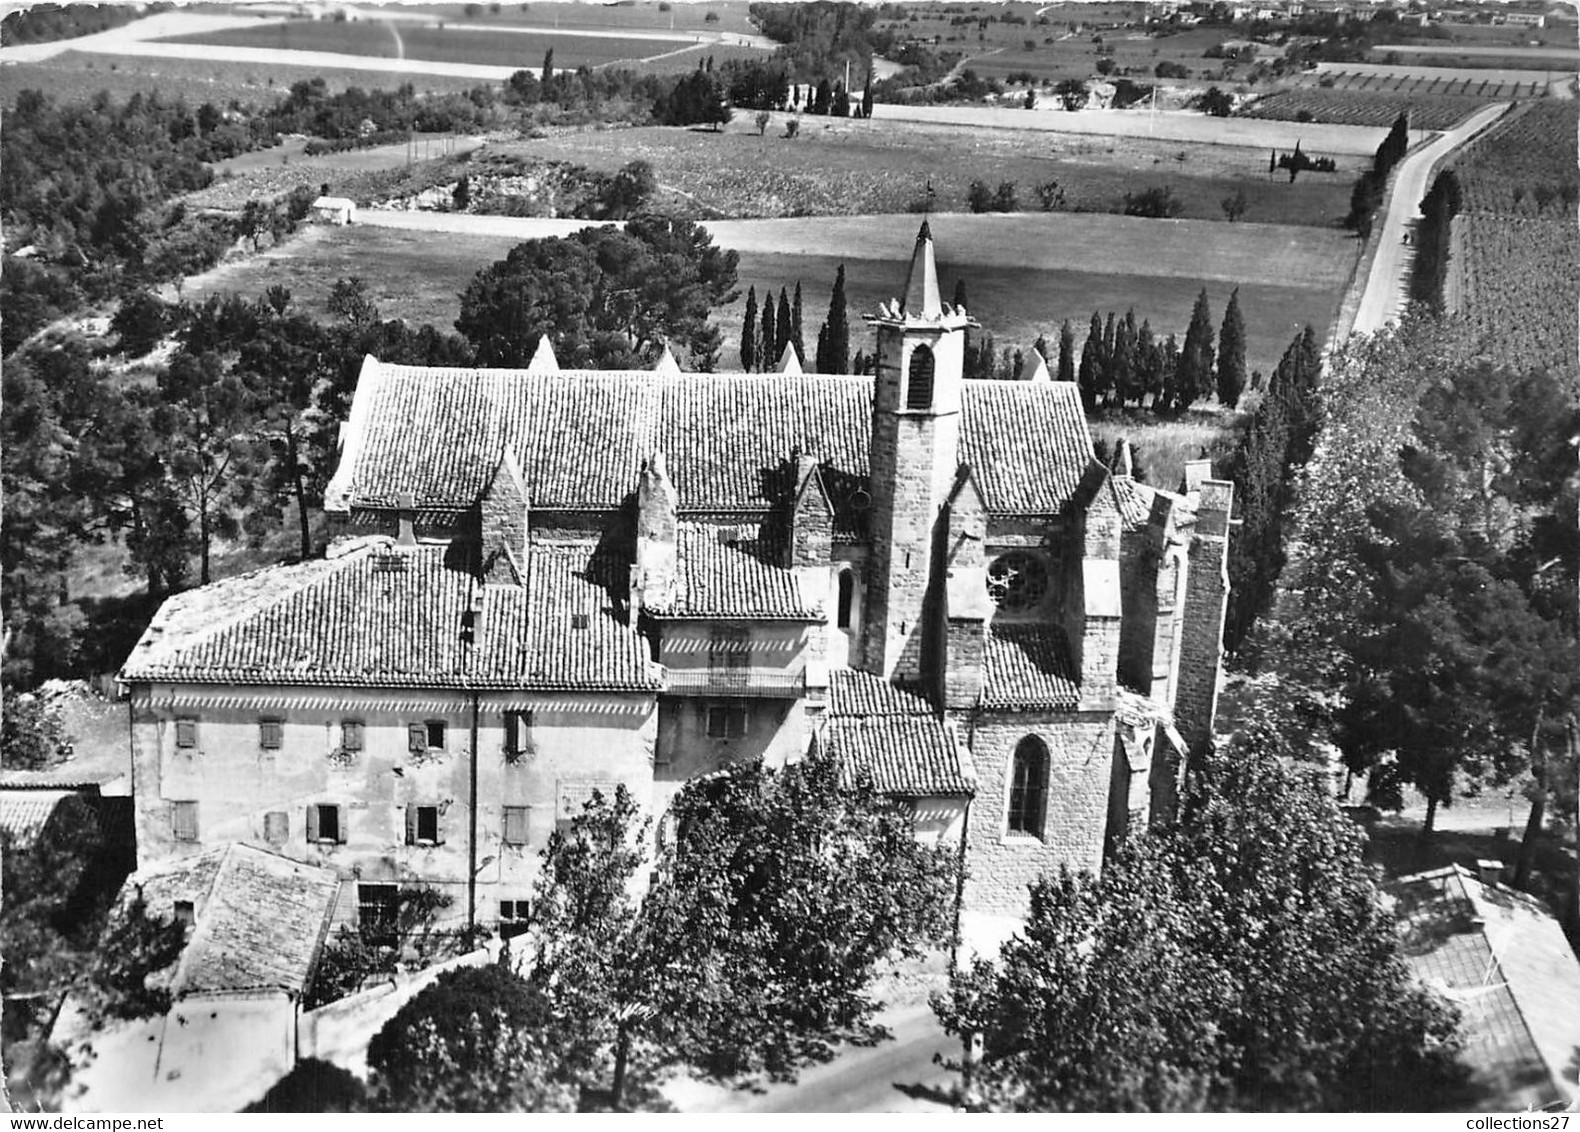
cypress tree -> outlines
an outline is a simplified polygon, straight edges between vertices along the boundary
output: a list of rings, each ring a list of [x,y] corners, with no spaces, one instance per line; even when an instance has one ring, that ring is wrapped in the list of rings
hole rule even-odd
[[[1115,403],[1122,406],[1133,400],[1139,402],[1141,394],[1137,368],[1136,345],[1137,334],[1133,310],[1116,327],[1114,353],[1110,367],[1112,378],[1112,395]]]
[[[1135,348],[1136,394],[1138,406],[1145,402],[1146,397],[1152,396],[1155,404],[1160,388],[1161,366],[1160,352],[1148,320],[1144,320],[1137,333]]]
[[[775,323],[776,335],[775,348],[767,368],[777,368],[786,347],[791,342],[793,329],[791,307],[787,291],[781,286]]]
[[[1177,380],[1176,408],[1183,410],[1199,399],[1208,395],[1213,390],[1213,331],[1207,294],[1204,287],[1198,295],[1182,349]]]
[[[1246,383],[1245,346],[1245,329],[1238,302],[1238,287],[1231,294],[1220,330],[1217,369],[1217,391],[1219,402],[1230,409],[1236,406]]]
[[[804,344],[802,288],[798,278],[793,296],[791,312],[791,341],[794,346],[798,360],[804,364],[806,357],[806,352]]]
[[[968,309],[966,284],[963,277],[957,280],[954,290],[953,297],[953,306],[959,310],[963,310]]]
[[[861,109],[861,117],[866,120],[871,118],[874,101],[872,87],[873,72],[870,59],[860,105]]]
[[[1160,349],[1159,360],[1159,398],[1156,404],[1166,410],[1172,410],[1177,406],[1179,394],[1179,375],[1180,353],[1174,334],[1169,334]]]
[[[1062,324],[1060,335],[1058,361],[1058,380],[1062,382],[1073,382],[1076,376],[1075,365],[1074,331],[1067,318]]]
[[[1078,378],[1078,383],[1084,405],[1089,411],[1095,408],[1101,391],[1103,362],[1102,357],[1102,323],[1099,315],[1094,311],[1088,337],[1082,350]]]
[[[749,289],[743,322],[740,352],[741,363],[744,371],[752,372],[756,369],[757,349],[757,326],[758,304],[754,286]]]
[[[776,312],[771,290],[765,293],[760,318],[760,332],[758,354],[759,368],[764,372],[772,371],[776,361],[775,349],[777,341]]]
[[[828,354],[829,327],[825,321],[820,327],[818,332],[814,372],[820,373],[837,372],[830,369]]]
[[[845,288],[845,268],[842,263],[837,270],[830,301],[827,322],[828,333],[827,354],[827,368],[821,372],[838,373],[850,372],[850,333]]]
[[[827,116],[830,112],[832,104],[832,87],[828,79],[824,77],[817,85],[814,100],[810,112],[815,115]]]
[[[542,66],[541,81],[545,85],[550,84],[554,76],[554,52],[552,47],[545,52]]]
[[[1104,404],[1111,403],[1114,391],[1114,368],[1116,345],[1116,320],[1114,312],[1109,311],[1103,329],[1099,358],[1101,365],[1099,376],[1099,394]]]
[[[831,105],[831,115],[839,117],[849,117],[851,108],[850,98],[842,83],[836,83]]]

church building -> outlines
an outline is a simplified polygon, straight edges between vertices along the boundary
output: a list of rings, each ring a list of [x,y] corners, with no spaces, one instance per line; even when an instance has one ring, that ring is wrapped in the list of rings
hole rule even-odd
[[[1097,461],[1076,386],[1052,381],[1038,358],[1024,381],[963,380],[968,313],[941,301],[932,236],[922,224],[902,295],[870,315],[877,375],[682,373],[668,352],[654,371],[562,371],[546,338],[523,371],[364,364],[324,505],[337,533],[324,558],[260,570],[170,598],[150,625],[120,675],[130,690],[140,866],[245,842],[337,873],[340,923],[386,914],[402,887],[427,884],[452,896],[449,917],[509,928],[527,914],[540,849],[594,792],[625,785],[651,816],[655,850],[664,843],[668,802],[688,779],[749,759],[780,765],[819,751],[913,809],[918,836],[960,846],[967,869],[965,912],[1024,915],[1029,882],[1061,865],[1097,869],[1116,838],[1170,806],[1184,759],[1208,744],[1217,695],[1232,488],[1192,463],[1178,494],[1155,489]]]

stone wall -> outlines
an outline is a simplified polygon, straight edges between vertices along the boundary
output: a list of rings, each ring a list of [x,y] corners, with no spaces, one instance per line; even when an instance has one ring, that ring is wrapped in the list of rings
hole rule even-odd
[[[1178,679],[1174,712],[1176,724],[1193,761],[1203,755],[1210,743],[1215,715],[1222,654],[1222,639],[1228,589],[1227,567],[1228,521],[1234,489],[1230,483],[1207,480],[1201,486],[1197,525],[1189,549],[1180,640]]]
[[[967,877],[963,904],[965,912],[1025,916],[1029,886],[1039,875],[1056,873],[1061,863],[1075,869],[1099,869],[1102,863],[1115,744],[1113,719],[1110,713],[996,713],[979,715],[968,729],[979,783],[967,821]],[[1010,764],[1017,745],[1030,734],[1042,740],[1050,755],[1046,813],[1043,838],[1006,834]]]

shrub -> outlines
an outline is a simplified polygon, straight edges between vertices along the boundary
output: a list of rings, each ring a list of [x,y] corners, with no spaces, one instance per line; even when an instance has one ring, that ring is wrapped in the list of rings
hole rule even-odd
[[[1152,218],[1171,218],[1180,216],[1184,210],[1184,204],[1174,195],[1171,187],[1160,186],[1147,189],[1139,193],[1126,193],[1124,200],[1124,213],[1128,215]]]

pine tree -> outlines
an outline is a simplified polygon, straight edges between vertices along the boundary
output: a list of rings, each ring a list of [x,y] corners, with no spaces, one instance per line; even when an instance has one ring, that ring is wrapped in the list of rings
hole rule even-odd
[[[777,343],[776,310],[770,289],[765,294],[759,321],[760,329],[758,355],[758,365],[762,372],[770,372],[774,369],[776,360],[775,348]]]
[[[554,51],[552,47],[546,51],[543,61],[541,80],[544,85],[550,84],[554,76]]]
[[[1060,335],[1058,361],[1058,381],[1063,382],[1074,382],[1076,375],[1076,366],[1073,328],[1067,318],[1062,324]]]
[[[793,316],[788,294],[785,288],[781,287],[775,321],[776,337],[775,347],[768,368],[777,368],[784,354],[785,349],[792,339],[793,327]]]
[[[1237,404],[1246,383],[1245,344],[1245,329],[1238,302],[1238,287],[1231,294],[1220,331],[1217,370],[1217,391],[1220,404],[1233,409]]]
[[[1204,287],[1198,295],[1182,349],[1174,408],[1181,410],[1189,408],[1192,403],[1210,394],[1214,386],[1213,367],[1214,357],[1211,315],[1207,294]]]
[[[743,322],[740,352],[741,361],[744,372],[752,372],[756,369],[757,349],[757,326],[758,304],[754,286],[749,289]]]
[[[830,301],[827,323],[828,333],[827,356],[827,367],[821,372],[836,373],[849,373],[850,357],[850,332],[845,291],[845,268],[842,263],[837,270]]]
[[[802,287],[798,279],[793,295],[791,311],[791,321],[792,331],[790,339],[796,351],[797,360],[804,364],[806,357],[806,352],[804,343]]]

